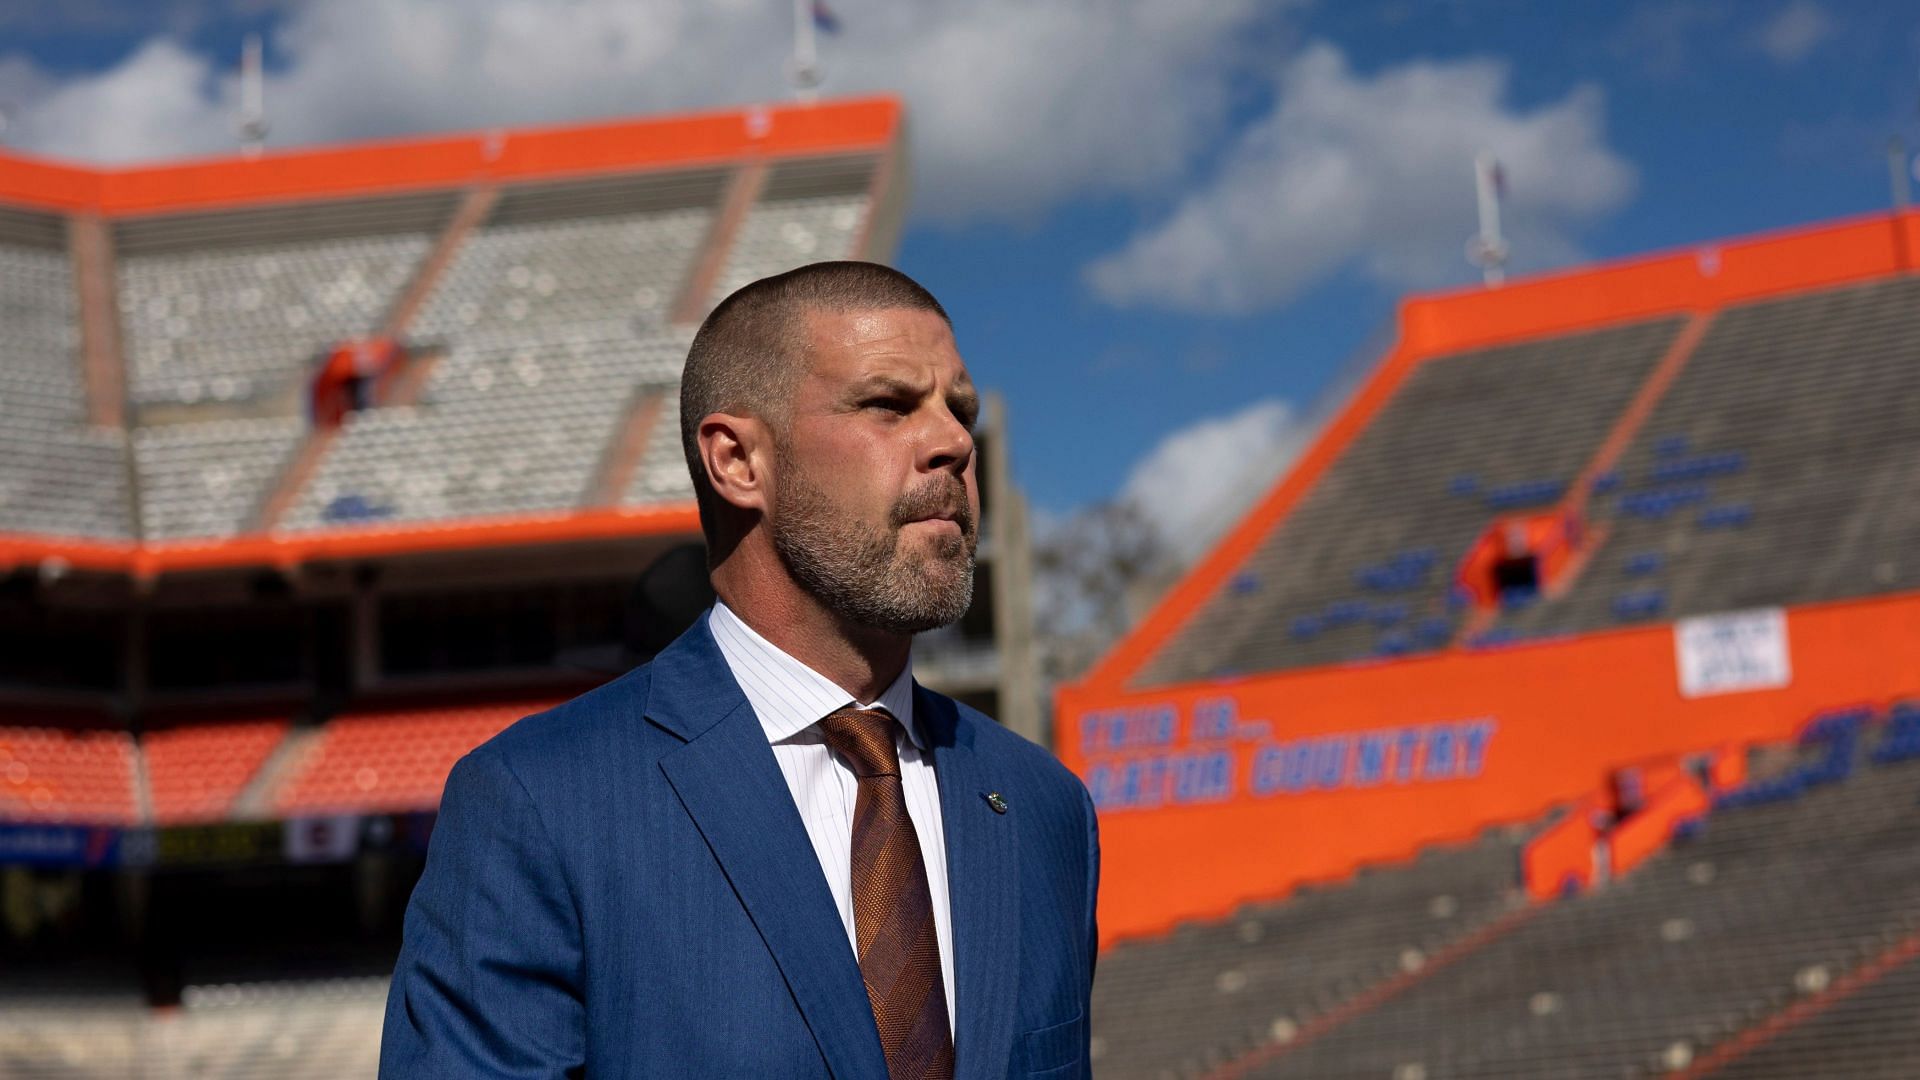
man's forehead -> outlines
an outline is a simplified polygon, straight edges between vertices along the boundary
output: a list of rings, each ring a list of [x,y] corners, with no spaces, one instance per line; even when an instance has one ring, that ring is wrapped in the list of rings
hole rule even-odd
[[[935,312],[906,307],[842,312],[817,310],[808,313],[806,322],[812,373],[837,380],[885,376],[908,379],[924,379],[930,374],[941,375],[958,384],[970,384],[970,378],[945,320]]]

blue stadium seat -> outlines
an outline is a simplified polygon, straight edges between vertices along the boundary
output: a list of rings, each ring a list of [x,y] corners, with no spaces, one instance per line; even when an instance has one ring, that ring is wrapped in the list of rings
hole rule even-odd
[[[390,506],[375,503],[360,493],[346,493],[335,497],[322,509],[322,519],[330,523],[342,523],[377,520],[390,516],[393,510]]]
[[[1404,603],[1381,604],[1373,608],[1369,616],[1370,620],[1375,626],[1384,627],[1391,627],[1405,621],[1409,613],[1408,605]]]
[[[1382,656],[1397,656],[1404,655],[1412,651],[1413,643],[1409,636],[1399,631],[1390,631],[1381,635],[1376,644],[1375,653]]]
[[[1696,519],[1696,526],[1701,529],[1738,528],[1750,524],[1753,516],[1751,505],[1743,502],[1710,507],[1703,509]]]
[[[1622,594],[1616,597],[1612,605],[1612,611],[1616,618],[1622,619],[1649,618],[1657,615],[1665,608],[1666,598],[1664,590],[1656,589],[1646,589]]]
[[[1658,572],[1664,566],[1664,555],[1657,551],[1645,551],[1629,555],[1623,562],[1623,572],[1630,576],[1643,576]]]
[[[1509,586],[1501,590],[1499,600],[1501,608],[1508,611],[1520,610],[1530,606],[1537,602],[1540,596],[1539,590],[1532,586]]]
[[[1321,617],[1324,627],[1333,627],[1361,621],[1367,618],[1371,609],[1365,600],[1344,599],[1330,602]]]

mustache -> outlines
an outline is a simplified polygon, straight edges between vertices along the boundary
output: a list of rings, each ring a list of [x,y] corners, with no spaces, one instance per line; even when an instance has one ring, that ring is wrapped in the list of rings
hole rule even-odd
[[[950,516],[960,527],[963,534],[970,537],[975,533],[974,517],[964,480],[956,476],[948,475],[943,479],[937,478],[901,497],[894,505],[892,515],[893,523],[897,528],[913,521],[941,515]]]

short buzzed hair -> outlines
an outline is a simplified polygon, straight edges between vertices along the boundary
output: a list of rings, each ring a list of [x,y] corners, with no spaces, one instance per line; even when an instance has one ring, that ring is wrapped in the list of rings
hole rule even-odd
[[[752,416],[781,428],[805,346],[804,315],[812,311],[839,313],[901,308],[934,312],[951,327],[951,318],[934,296],[905,273],[877,263],[858,261],[818,262],[752,282],[729,295],[708,315],[692,341],[680,384],[680,433],[709,551],[717,545],[718,506],[699,448],[698,430],[701,419],[716,412]]]

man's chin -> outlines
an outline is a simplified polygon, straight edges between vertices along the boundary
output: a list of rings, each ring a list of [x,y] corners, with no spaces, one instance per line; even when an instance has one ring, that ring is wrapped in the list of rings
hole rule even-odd
[[[900,538],[899,545],[915,551],[919,563],[940,562],[964,563],[968,572],[975,547],[974,539],[953,522],[942,520],[932,520],[907,524]]]

